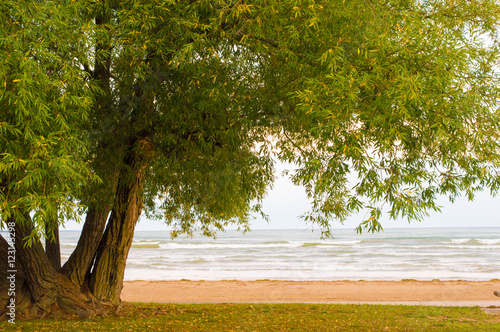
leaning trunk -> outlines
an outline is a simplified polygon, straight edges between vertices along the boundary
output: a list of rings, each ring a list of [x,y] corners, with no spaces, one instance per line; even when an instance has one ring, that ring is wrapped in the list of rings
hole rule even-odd
[[[102,187],[98,187],[97,191],[102,194],[89,204],[84,224],[77,246],[68,259],[62,268],[60,272],[68,276],[74,284],[87,288],[87,282],[95,257],[98,246],[103,236],[107,220],[111,210],[112,204],[111,196],[115,194],[119,172],[119,168],[110,166],[110,170],[104,173],[107,181]],[[106,149],[103,149],[102,154],[107,153]]]
[[[105,227],[107,218],[111,209],[111,204],[107,204],[102,206],[91,205],[88,210],[84,225],[77,245],[75,249],[67,261],[61,269],[61,273],[66,274],[74,284],[84,286],[86,277],[90,272],[97,248],[102,237]]]
[[[90,278],[90,288],[95,297],[102,301],[108,301],[115,305],[120,304],[120,294],[122,289],[126,262],[133,238],[135,226],[140,216],[143,204],[143,194],[144,178],[146,166],[143,156],[138,156],[132,147],[124,163],[126,166],[120,174],[115,200],[114,206],[104,234],[98,249],[93,269]]]

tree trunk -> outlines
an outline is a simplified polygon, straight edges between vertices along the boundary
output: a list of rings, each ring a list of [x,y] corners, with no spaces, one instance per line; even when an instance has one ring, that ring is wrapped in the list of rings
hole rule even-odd
[[[37,240],[34,239],[30,247],[24,245],[25,240],[22,240],[31,235],[32,227],[30,217],[26,213],[25,217],[26,221],[15,220],[15,243],[16,255],[20,262],[23,271],[30,271],[25,275],[32,298],[35,302],[39,302],[43,300],[45,296],[45,290],[51,287],[50,285],[56,281],[55,276],[56,272],[50,263],[45,253],[41,243]]]
[[[120,295],[123,285],[123,281],[126,262],[133,238],[135,226],[140,216],[143,204],[143,196],[144,176],[146,163],[142,157],[138,156],[134,151],[134,145],[131,145],[128,158],[125,162],[125,167],[120,174],[114,206],[103,237],[97,251],[96,260],[90,278],[90,288],[93,295],[98,299],[102,301],[108,301],[115,305],[120,304]]]
[[[96,251],[101,240],[109,213],[111,209],[111,203],[100,207],[95,205],[91,205],[88,210],[83,228],[77,246],[60,271],[65,275],[76,285],[84,286],[86,277],[90,272],[95,256]]]
[[[89,205],[82,231],[77,246],[70,256],[68,260],[61,269],[61,273],[67,276],[76,285],[88,288],[87,282],[95,257],[97,249],[102,238],[112,205],[111,203],[116,191],[119,172],[119,168],[114,165],[109,165],[108,172],[103,172],[101,176],[106,179],[105,184],[94,189],[99,195]],[[104,155],[110,152],[103,148],[98,152]]]
[[[59,225],[57,220],[51,225],[46,224],[46,240],[45,251],[50,262],[53,268],[57,271],[61,268],[60,240],[59,237]]]
[[[15,229],[11,234],[15,240],[16,270],[16,288],[15,292],[16,302],[16,318],[64,317],[70,315],[89,316],[110,310],[98,301],[88,292],[83,291],[66,277],[55,270],[51,264],[39,240],[34,240],[30,246],[25,246],[25,238],[30,235],[33,228],[29,215],[25,213],[25,220],[7,220],[8,223],[15,222]],[[6,241],[0,241],[0,255],[4,255]]]
[[[95,153],[97,157],[92,161],[98,166],[93,168],[103,181],[103,186],[87,188],[94,196],[87,204],[88,208],[84,225],[77,246],[60,271],[74,283],[88,289],[88,281],[98,246],[101,241],[112,206],[120,170],[119,162],[123,161],[123,155],[118,151],[112,127],[100,127],[109,125],[99,119],[95,125],[105,136],[98,138],[98,147]],[[96,40],[94,64],[94,70],[91,72],[93,79],[101,91],[95,96],[95,114],[114,112],[110,81],[111,73],[112,46],[109,40],[105,38]],[[95,22],[98,27],[108,24],[111,18],[107,7],[109,3],[105,1],[97,4]]]
[[[15,319],[18,312],[21,312],[30,306],[31,302],[31,297],[26,283],[25,282],[24,274],[17,259],[12,247],[1,234],[0,237],[0,320],[4,320]]]

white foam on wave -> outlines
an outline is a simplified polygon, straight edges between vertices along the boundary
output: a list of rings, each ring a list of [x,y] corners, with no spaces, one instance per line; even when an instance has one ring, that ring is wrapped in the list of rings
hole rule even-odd
[[[479,239],[477,240],[480,244],[491,245],[495,245],[500,244],[500,239]]]
[[[493,245],[500,244],[500,239],[496,238],[497,239],[453,239],[450,241],[454,244],[459,244],[486,245]]]
[[[451,239],[451,242],[455,244],[463,244],[468,242],[472,239]]]

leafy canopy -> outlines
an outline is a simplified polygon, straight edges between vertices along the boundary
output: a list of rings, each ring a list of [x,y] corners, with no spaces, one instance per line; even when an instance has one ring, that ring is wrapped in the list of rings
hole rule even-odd
[[[37,1],[5,1],[0,4],[0,208],[4,222],[12,214],[20,220],[26,211],[34,213],[33,218],[36,225],[41,227],[50,220],[74,217],[78,207],[74,200],[82,183],[93,178],[85,160],[88,149],[85,126],[93,98],[93,90],[78,65],[79,60],[87,55],[89,38],[82,32],[81,22],[71,19],[80,15],[81,8],[75,4],[57,5],[51,2]]]
[[[1,4],[0,54],[1,158],[0,167],[2,219],[16,211],[32,211],[41,217],[34,220],[40,225],[47,221],[48,211],[66,211],[58,217],[68,216],[80,205],[98,204],[109,188],[113,168],[126,169],[123,160],[128,151],[141,151],[146,171],[144,194],[147,216],[165,219],[179,233],[199,230],[209,235],[233,222],[246,228],[251,215],[260,211],[260,202],[273,180],[273,158],[298,165],[291,175],[293,182],[304,186],[314,206],[303,218],[318,225],[328,236],[331,219],[345,220],[351,213],[368,210],[370,217],[359,226],[372,231],[381,229],[379,221],[384,204],[392,218],[403,216],[418,221],[430,210],[437,210],[436,197],[444,194],[453,199],[464,192],[471,200],[477,190],[489,189],[494,195],[499,189],[498,44],[499,5],[493,0],[416,1],[409,0],[259,1],[8,1]],[[94,176],[101,180],[88,182]]]

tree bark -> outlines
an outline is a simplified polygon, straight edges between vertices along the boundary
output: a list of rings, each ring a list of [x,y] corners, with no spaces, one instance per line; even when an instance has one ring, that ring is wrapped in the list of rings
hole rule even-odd
[[[143,191],[145,171],[147,163],[139,147],[139,152],[135,152],[135,144],[131,144],[127,158],[124,163],[126,165],[120,174],[114,206],[103,237],[97,251],[96,259],[93,270],[90,277],[90,288],[93,295],[98,299],[102,301],[108,301],[115,305],[120,305],[120,295],[123,285],[123,281],[126,262],[133,238],[135,226],[140,216],[143,205]]]
[[[0,235],[0,320],[5,320],[15,318],[10,315],[6,315],[11,311],[8,306],[13,298],[15,305],[15,314],[22,312],[31,306],[31,297],[29,290],[25,281],[24,274],[20,266],[19,261],[14,252],[14,264],[10,265],[12,262],[12,248],[3,236]]]
[[[111,209],[111,204],[106,204],[102,206],[97,206],[94,204],[89,207],[86,217],[82,232],[77,245],[75,249],[60,271],[65,275],[76,285],[83,286],[92,266],[98,246],[102,238],[108,216]]]
[[[112,201],[116,191],[119,172],[119,168],[114,165],[108,165],[108,171],[102,173],[102,178],[106,179],[105,184],[94,189],[99,195],[89,205],[82,231],[77,245],[67,261],[61,269],[61,273],[67,276],[76,285],[89,288],[87,282],[95,257],[97,249],[102,238],[105,228],[112,206]],[[110,152],[103,148],[98,152],[104,155]]]
[[[32,298],[36,302],[42,301],[45,296],[45,290],[57,281],[55,277],[56,272],[50,263],[45,253],[41,243],[37,240],[33,240],[31,246],[25,246],[25,239],[30,235],[33,228],[31,222],[29,215],[25,214],[25,221],[15,220],[15,244],[16,254],[21,264],[23,271],[31,271],[25,275]]]
[[[59,237],[59,225],[57,220],[51,225],[46,224],[46,240],[45,251],[50,262],[53,268],[57,271],[61,268],[60,240]],[[53,233],[53,239],[52,236],[52,231]]]
[[[25,214],[24,221],[18,220],[8,220],[8,222],[15,222],[15,226],[13,235],[16,239],[15,243],[17,271],[26,272],[19,275],[20,278],[24,279],[25,284],[19,286],[20,294],[24,297],[29,293],[29,302],[26,306],[20,307],[16,306],[16,311],[21,310],[17,313],[23,318],[64,317],[69,315],[90,316],[107,309],[88,292],[83,291],[66,277],[55,270],[52,266],[41,244],[38,240],[32,242],[31,246],[27,246],[24,239],[31,234],[33,228],[29,215]],[[6,246],[0,242],[0,248]]]

